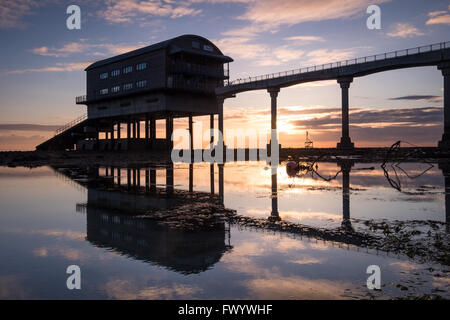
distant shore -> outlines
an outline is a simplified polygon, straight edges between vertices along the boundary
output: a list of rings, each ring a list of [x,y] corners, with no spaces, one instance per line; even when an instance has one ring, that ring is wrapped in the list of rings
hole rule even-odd
[[[166,152],[155,152],[151,151],[141,152],[87,152],[75,151],[55,152],[33,151],[2,151],[0,154],[0,165],[13,167],[17,166],[32,167],[36,167],[50,165],[100,165],[123,166],[156,165],[163,165],[171,162],[170,153]],[[289,159],[300,161],[310,161],[333,162],[343,159],[349,159],[358,162],[381,162],[387,160],[392,161],[398,159],[405,161],[414,161],[426,159],[437,162],[445,162],[450,161],[450,152],[443,152],[437,148],[433,147],[421,147],[413,148],[409,147],[389,151],[389,148],[356,148],[351,151],[340,150],[333,148],[314,148],[310,149],[300,148],[281,148],[279,156],[280,162]],[[248,156],[248,149],[246,153]]]

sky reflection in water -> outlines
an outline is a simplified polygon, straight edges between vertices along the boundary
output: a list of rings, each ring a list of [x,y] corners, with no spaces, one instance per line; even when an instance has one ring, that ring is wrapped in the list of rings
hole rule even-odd
[[[440,266],[432,266],[436,271],[427,270],[430,266],[402,257],[341,244],[320,241],[299,236],[233,226],[229,230],[219,230],[194,234],[178,231],[163,229],[150,222],[142,224],[138,218],[131,216],[121,218],[122,224],[113,224],[119,212],[99,207],[83,209],[82,204],[89,203],[87,190],[79,184],[47,167],[32,169],[2,167],[0,171],[0,200],[2,204],[0,219],[0,299],[18,298],[159,299],[193,298],[322,299],[348,299],[375,296],[384,298],[431,293],[435,288],[443,290],[440,295],[448,295],[449,279],[440,271]],[[379,164],[356,164],[350,173],[350,217],[364,219],[414,220],[419,219],[445,221],[444,178],[437,165],[415,180],[401,176],[402,192],[393,189],[386,180]],[[329,182],[309,175],[291,178],[286,174],[285,167],[280,166],[277,175],[278,188],[277,197],[280,218],[309,225],[332,228],[340,226],[343,216],[342,173]],[[272,212],[271,174],[264,162],[248,163],[227,163],[224,170],[224,203],[227,208],[236,209],[239,214],[268,218]],[[210,164],[194,164],[193,169],[193,190],[200,192],[210,192]],[[382,272],[382,292],[373,292],[366,288],[366,267],[372,264],[380,265]],[[82,290],[66,290],[66,267],[72,264],[80,265],[82,272]],[[175,189],[189,190],[189,165],[177,164],[173,167]],[[334,176],[340,168],[334,163],[319,163],[318,171],[324,177]],[[405,170],[411,175],[427,168],[422,164],[407,164]],[[156,181],[159,187],[164,187],[166,182],[165,169],[156,171]],[[217,165],[215,171],[215,193],[219,192]],[[405,292],[396,287],[399,283],[409,288]],[[145,185],[145,175],[141,169],[141,185]],[[105,168],[99,168],[100,176],[105,174]],[[126,176],[121,176],[121,183],[126,183]],[[89,198],[96,194],[89,190]],[[374,170],[361,170],[370,167]]]

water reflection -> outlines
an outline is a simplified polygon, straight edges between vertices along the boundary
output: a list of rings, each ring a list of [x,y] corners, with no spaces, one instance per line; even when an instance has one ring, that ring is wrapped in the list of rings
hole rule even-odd
[[[5,258],[0,260],[0,291],[4,298],[121,298],[242,299],[369,298],[373,294],[383,297],[415,297],[434,292],[448,298],[449,286],[447,274],[442,265],[426,263],[390,252],[371,250],[354,241],[359,231],[357,219],[375,218],[448,221],[448,192],[444,195],[444,178],[447,191],[449,186],[448,171],[443,165],[437,166],[415,180],[402,179],[402,192],[392,189],[384,176],[379,164],[337,162],[314,165],[317,174],[289,179],[282,164],[274,176],[265,163],[227,163],[222,166],[199,163],[173,166],[56,168],[58,175],[70,177],[70,184],[60,180],[48,169],[0,168],[2,213],[0,217],[0,255]],[[162,225],[150,217],[154,214],[170,214],[174,212],[197,212],[212,202],[237,210],[238,214],[264,219],[275,219],[274,224],[283,224],[287,221],[321,227],[323,237],[307,236],[300,233],[280,232],[237,224],[217,226],[192,232]],[[65,268],[71,264],[80,265],[83,271],[83,291],[76,293],[65,290]],[[365,290],[366,269],[369,264],[379,265],[383,271],[383,290],[376,293]],[[423,169],[418,164],[404,165],[412,177]],[[347,232],[345,228],[350,220],[355,232]],[[318,219],[303,219],[316,212]],[[332,225],[324,217],[333,217]],[[409,287],[405,292],[397,284]]]
[[[151,212],[165,213],[168,209],[176,210],[186,205],[195,210],[197,202],[202,202],[216,195],[193,191],[193,166],[189,165],[189,193],[180,192],[174,189],[173,164],[164,168],[166,179],[165,188],[158,187],[156,183],[156,174],[157,168],[139,168],[91,167],[80,169],[53,168],[87,188],[87,203],[77,205],[77,210],[86,212],[87,228],[87,240],[95,246],[108,249],[134,259],[158,265],[183,274],[194,274],[208,270],[219,261],[224,253],[231,249],[229,227],[223,222],[213,228],[191,232],[180,229],[174,229],[153,220]],[[145,186],[141,186],[142,171],[145,171]],[[127,174],[122,177],[123,170]],[[211,171],[212,177],[215,171]],[[214,183],[214,177],[210,180]],[[104,172],[103,176],[100,171]]]

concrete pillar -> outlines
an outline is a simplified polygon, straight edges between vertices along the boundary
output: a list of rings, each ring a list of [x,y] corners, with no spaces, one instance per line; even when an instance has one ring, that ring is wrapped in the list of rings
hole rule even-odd
[[[134,189],[136,186],[136,168],[131,169],[133,170],[133,178],[132,185]]]
[[[110,133],[110,150],[113,150],[114,148],[114,123],[112,120],[110,127],[111,132]]]
[[[117,124],[117,139],[120,140],[121,138],[121,124],[120,120]]]
[[[133,139],[136,139],[137,137],[136,124],[136,120],[134,120],[132,121],[132,125],[133,131],[132,129],[133,133]]]
[[[277,130],[277,100],[278,94],[280,91],[280,89],[278,88],[269,88],[268,91],[270,95],[271,99],[271,129],[273,130]]]
[[[270,95],[271,99],[271,135],[270,146],[274,145],[279,147],[278,139],[277,134],[277,98],[280,91],[280,89],[278,88],[269,88],[268,91]],[[270,154],[272,155],[272,150],[270,150]]]
[[[211,134],[210,139],[210,143],[213,144],[214,142],[214,136],[213,132],[214,128],[214,114],[211,114],[210,117],[210,130]]]
[[[156,119],[153,117],[151,117],[150,120],[150,147],[153,148],[155,143],[154,144],[156,137]]]
[[[129,168],[127,168],[127,186],[128,190],[131,189],[131,169]]]
[[[354,79],[350,77],[345,78],[340,78],[337,80],[340,85],[341,89],[342,101],[342,116],[341,114],[342,122],[342,132],[341,141],[337,145],[337,149],[345,149],[350,150],[354,148],[354,143],[351,141],[349,133],[349,96],[348,91],[350,84]]]
[[[119,189],[121,185],[121,169],[119,166],[117,169],[117,182]]]
[[[224,140],[224,128],[223,117],[224,97],[217,97],[218,109],[218,128],[219,134],[217,144],[217,149],[222,150],[223,158],[225,158],[226,153],[225,149]]]
[[[441,70],[444,80],[443,104],[444,110],[444,132],[442,136],[442,140],[438,142],[438,147],[444,150],[450,150],[450,62],[446,62],[438,66],[438,69]]]
[[[131,126],[130,128],[131,123],[129,119],[128,118],[127,125],[127,142],[129,143],[131,136]]]
[[[137,120],[136,123],[136,133],[137,135],[136,134],[137,139],[140,139],[140,120]]]
[[[167,149],[171,151],[173,148],[173,142],[171,138],[172,137],[173,129],[173,119],[172,115],[168,115],[166,118],[166,143]]]
[[[189,148],[191,161],[191,163],[194,157],[194,147],[193,124],[193,117],[191,116],[188,117],[189,127]]]
[[[149,118],[147,113],[145,116],[145,140],[146,148],[148,148],[149,144]]]
[[[150,177],[149,170],[147,167],[145,170],[145,190],[147,193],[150,189]]]

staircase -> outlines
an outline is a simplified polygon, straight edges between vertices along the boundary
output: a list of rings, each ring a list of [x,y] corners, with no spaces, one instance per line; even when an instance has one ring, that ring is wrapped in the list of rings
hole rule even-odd
[[[73,150],[75,145],[77,141],[86,138],[86,133],[84,132],[84,128],[88,123],[87,115],[85,114],[70,122],[55,131],[55,135],[51,138],[37,146],[35,150],[42,151],[54,151]]]

